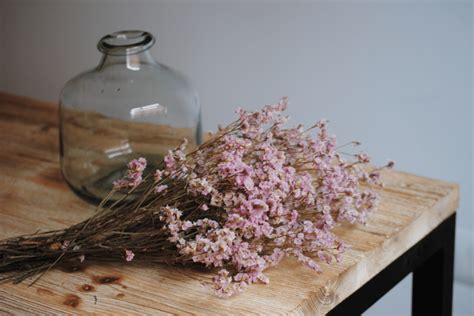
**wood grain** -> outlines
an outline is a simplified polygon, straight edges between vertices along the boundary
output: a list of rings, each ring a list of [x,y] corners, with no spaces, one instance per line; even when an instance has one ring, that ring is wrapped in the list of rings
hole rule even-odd
[[[268,270],[267,274],[271,281],[269,285],[253,285],[244,294],[228,299],[215,298],[205,285],[211,276],[204,271],[197,271],[187,268],[164,266],[136,266],[132,264],[87,266],[75,272],[56,270],[50,272],[33,286],[6,284],[0,285],[0,314],[71,314],[82,313],[107,314],[323,314],[356,290],[424,236],[455,211],[458,205],[459,194],[458,185],[401,172],[390,171],[383,174],[386,186],[381,192],[382,202],[378,210],[371,215],[367,225],[347,225],[337,228],[336,233],[353,247],[345,253],[341,263],[330,265],[322,264],[324,273],[318,275],[289,258],[279,266]],[[93,213],[95,207],[82,201],[69,190],[59,171],[58,150],[57,105],[5,94],[0,95],[0,239],[38,230],[58,229],[85,219]]]

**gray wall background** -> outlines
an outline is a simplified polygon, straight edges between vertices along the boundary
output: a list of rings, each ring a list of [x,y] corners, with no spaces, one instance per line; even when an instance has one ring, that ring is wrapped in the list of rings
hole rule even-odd
[[[96,65],[100,56],[95,46],[101,35],[121,29],[142,29],[151,31],[158,38],[153,53],[158,60],[182,71],[191,78],[201,97],[204,129],[211,130],[219,123],[230,121],[237,105],[255,109],[288,94],[291,104],[289,111],[293,122],[309,124],[323,117],[332,120],[331,128],[341,142],[358,139],[379,164],[390,158],[397,160],[397,168],[422,175],[456,182],[461,185],[461,204],[458,215],[456,274],[458,280],[473,284],[473,212],[472,208],[473,148],[472,110],[473,6],[471,1],[233,1],[62,1],[0,1],[0,90],[47,100],[55,101],[62,85],[75,74]]]

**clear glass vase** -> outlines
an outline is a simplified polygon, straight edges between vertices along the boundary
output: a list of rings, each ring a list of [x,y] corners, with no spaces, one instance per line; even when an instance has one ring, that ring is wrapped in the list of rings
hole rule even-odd
[[[200,117],[200,107],[197,95],[187,80],[174,70],[155,61],[149,52],[154,43],[154,37],[149,33],[141,31],[120,31],[103,37],[98,44],[98,48],[103,55],[99,65],[92,70],[79,74],[68,82],[62,90],[60,96],[60,147],[61,167],[64,178],[73,190],[83,198],[96,201],[100,200],[108,194],[112,187],[112,182],[122,177],[125,172],[127,162],[138,157],[145,157],[148,161],[148,171],[160,162],[169,149],[178,146],[183,138],[187,138],[191,146],[201,142]]]

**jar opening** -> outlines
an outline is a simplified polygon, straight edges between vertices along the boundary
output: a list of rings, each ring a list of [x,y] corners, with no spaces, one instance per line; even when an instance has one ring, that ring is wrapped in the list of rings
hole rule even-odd
[[[120,31],[109,34],[100,39],[97,46],[99,51],[105,54],[114,55],[127,55],[136,54],[146,50],[153,46],[155,42],[155,40],[152,34],[148,32],[137,30],[123,30],[125,31]]]

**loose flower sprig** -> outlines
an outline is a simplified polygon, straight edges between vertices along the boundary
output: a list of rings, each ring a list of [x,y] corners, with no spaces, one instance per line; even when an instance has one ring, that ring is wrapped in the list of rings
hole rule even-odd
[[[160,168],[144,176],[147,163],[143,157],[129,162],[126,177],[115,182],[113,192],[101,205],[108,205],[91,218],[68,229],[6,240],[0,244],[0,271],[8,274],[2,279],[19,281],[45,270],[61,261],[67,262],[71,260],[164,262],[172,264],[201,264],[217,271],[211,285],[219,296],[227,297],[243,291],[254,282],[269,283],[268,277],[263,272],[268,268],[276,265],[285,257],[293,257],[315,271],[321,272],[320,262],[339,261],[346,246],[331,231],[339,222],[364,223],[368,214],[377,206],[378,196],[371,186],[380,185],[380,169],[393,167],[393,160],[381,168],[369,168],[370,158],[366,153],[357,153],[347,160],[337,151],[336,138],[328,133],[326,120],[321,120],[306,131],[301,125],[294,128],[284,128],[287,118],[284,114],[288,104],[286,97],[276,104],[265,106],[261,111],[251,112],[237,109],[238,119],[216,133],[211,139],[194,149],[187,149],[187,141],[164,157]],[[14,259],[18,252],[27,253],[29,248],[20,247],[25,241],[34,242],[40,254],[23,261]],[[19,273],[27,264],[34,269]],[[51,247],[59,242],[62,246],[60,250]],[[358,142],[346,144],[357,146]],[[114,201],[116,195],[123,196]]]

